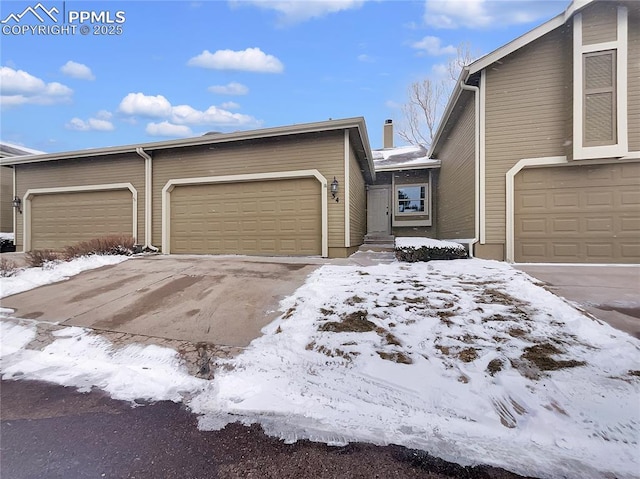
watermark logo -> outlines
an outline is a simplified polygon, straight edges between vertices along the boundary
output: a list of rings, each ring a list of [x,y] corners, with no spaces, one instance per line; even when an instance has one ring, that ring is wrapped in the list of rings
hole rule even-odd
[[[29,6],[20,13],[19,14],[11,13],[5,19],[1,21],[2,24],[6,24],[12,21],[19,24],[25,16],[29,13],[41,23],[45,23],[45,17],[49,18],[53,21],[57,23],[59,19],[55,16],[61,12],[55,7],[53,7],[49,10],[42,5],[42,3],[39,3],[34,6]]]
[[[2,35],[24,36],[29,35],[33,36],[42,35],[121,35],[126,21],[126,12],[122,10],[78,10],[66,8],[66,2],[48,7],[39,2],[24,8],[21,12],[16,11],[8,14],[4,19],[0,20]]]

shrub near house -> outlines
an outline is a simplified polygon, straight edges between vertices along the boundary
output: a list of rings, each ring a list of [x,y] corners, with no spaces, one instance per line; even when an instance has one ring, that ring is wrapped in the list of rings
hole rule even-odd
[[[436,240],[428,238],[415,238],[405,237],[396,239],[395,256],[399,261],[412,262],[436,260],[446,260],[467,258],[468,254],[464,246],[458,243]]]

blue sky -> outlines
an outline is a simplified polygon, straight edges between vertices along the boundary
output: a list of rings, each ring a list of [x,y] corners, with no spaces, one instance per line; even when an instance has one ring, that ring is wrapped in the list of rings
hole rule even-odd
[[[404,118],[400,109],[411,83],[426,77],[437,78],[456,46],[467,41],[478,56],[492,51],[561,12],[569,2],[564,0],[527,0],[493,1],[485,0],[411,1],[339,0],[328,2],[242,0],[220,1],[45,1],[19,2],[1,0],[0,11],[3,31],[0,46],[1,140],[49,152],[128,144],[199,135],[208,131],[226,132],[358,116],[365,116],[372,148],[381,148],[382,124],[389,117],[400,127]],[[59,21],[46,18],[41,22],[29,11],[18,21],[8,16],[22,13],[31,6],[44,17],[43,8]],[[39,36],[19,29],[27,26],[50,28]],[[54,25],[75,28],[75,33],[52,34]],[[80,22],[76,17],[84,13],[102,16]],[[82,26],[89,29],[87,36],[81,33]]]

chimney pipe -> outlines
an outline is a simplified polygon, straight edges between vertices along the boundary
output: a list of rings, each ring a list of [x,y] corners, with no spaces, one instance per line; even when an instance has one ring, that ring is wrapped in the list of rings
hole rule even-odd
[[[393,126],[393,121],[390,119],[386,119],[383,128],[383,148],[394,148],[394,142],[393,135],[394,137]]]

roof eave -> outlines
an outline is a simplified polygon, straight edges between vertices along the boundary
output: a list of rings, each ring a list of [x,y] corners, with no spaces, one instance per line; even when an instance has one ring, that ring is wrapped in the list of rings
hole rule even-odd
[[[486,68],[490,65],[566,23],[575,13],[597,0],[573,0],[565,10],[560,14],[519,37],[477,60],[469,65],[463,68],[445,109],[443,113],[442,118],[428,152],[428,157],[431,157],[436,149],[441,136],[458,101],[462,91],[460,86],[461,82],[466,82],[470,76],[477,73]]]
[[[441,167],[441,163],[438,159],[437,162],[433,162],[428,164],[406,165],[405,166],[393,165],[384,166],[376,168],[375,172],[382,172],[401,171],[410,170],[433,169],[437,169]]]
[[[27,155],[19,157],[0,158],[0,165],[12,165],[69,159],[88,158],[98,156],[134,153],[138,147],[148,151],[161,150],[176,147],[187,147],[230,142],[318,132],[356,128],[360,135],[367,160],[373,173],[372,155],[367,135],[364,117],[351,118],[295,125],[237,132],[218,135],[205,135],[192,138],[110,147],[37,155]]]

